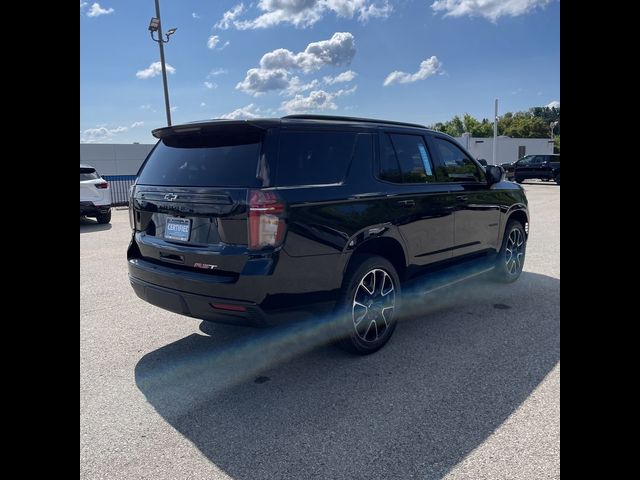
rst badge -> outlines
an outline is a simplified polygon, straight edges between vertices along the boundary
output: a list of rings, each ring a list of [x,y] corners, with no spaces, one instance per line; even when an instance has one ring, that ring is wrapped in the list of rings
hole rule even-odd
[[[194,265],[195,268],[210,269],[214,269],[218,267],[217,265],[213,265],[209,264],[195,262]]]

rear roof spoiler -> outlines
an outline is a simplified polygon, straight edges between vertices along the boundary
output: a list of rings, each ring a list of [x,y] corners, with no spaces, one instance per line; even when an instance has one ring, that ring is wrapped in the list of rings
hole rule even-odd
[[[203,130],[215,129],[215,127],[229,127],[234,126],[255,128],[262,129],[266,129],[280,124],[280,119],[237,120],[215,119],[216,120],[197,121],[173,126],[163,127],[152,130],[152,135],[159,139],[167,135],[194,132],[198,132]]]

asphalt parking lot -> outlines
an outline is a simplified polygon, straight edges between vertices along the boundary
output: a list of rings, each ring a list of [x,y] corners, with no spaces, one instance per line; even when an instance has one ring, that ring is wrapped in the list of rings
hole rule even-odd
[[[523,276],[514,284],[506,285],[475,281],[450,289],[425,305],[424,313],[402,321],[386,348],[368,357],[351,356],[331,346],[300,349],[305,332],[290,329],[258,330],[208,324],[158,309],[136,298],[128,282],[125,256],[130,233],[127,210],[114,210],[111,225],[99,225],[92,219],[80,219],[80,376],[80,472],[83,479],[391,479],[559,479],[559,369],[560,187],[552,183],[524,183],[530,203],[531,228]]]

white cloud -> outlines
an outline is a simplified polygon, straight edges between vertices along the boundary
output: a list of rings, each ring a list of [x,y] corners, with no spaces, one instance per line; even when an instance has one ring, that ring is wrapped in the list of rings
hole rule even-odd
[[[160,61],[152,63],[148,68],[136,72],[136,77],[140,79],[145,79],[152,78],[158,75],[161,75],[162,71]],[[167,63],[166,65],[166,69],[168,73],[172,74],[176,71],[174,67]]]
[[[354,80],[357,75],[358,74],[350,69],[335,76],[327,76],[323,77],[322,81],[315,79],[309,82],[305,83],[302,82],[298,76],[291,78],[288,88],[283,93],[287,95],[292,95],[310,90],[317,89],[322,85],[332,85],[338,83],[345,83]]]
[[[217,35],[213,35],[209,37],[207,43],[207,47],[210,49],[215,49],[216,45],[218,44],[220,40],[218,36]]]
[[[207,76],[207,78],[209,78],[220,75],[226,74],[229,72],[225,69],[222,68],[218,69],[211,70]]]
[[[147,104],[143,105],[139,105],[141,106],[139,108],[143,110],[147,110],[151,109],[151,104]]]
[[[393,71],[388,75],[383,84],[385,86],[392,85],[398,83],[412,83],[419,80],[423,80],[437,73],[442,73],[442,65],[435,55],[421,62],[419,70],[415,73],[412,74],[400,71]]]
[[[180,108],[177,106],[172,106],[174,107],[170,107],[170,111],[173,112],[174,112],[178,109]]]
[[[144,126],[144,121],[136,121],[131,124],[130,128],[134,128]]]
[[[208,89],[216,89],[218,86],[219,85],[214,82],[206,81],[202,84]]]
[[[546,105],[547,108],[559,108],[560,106],[560,102],[556,100],[553,101]]]
[[[338,107],[334,100],[338,97],[354,93],[357,87],[346,90],[340,90],[336,92],[327,92],[323,90],[315,90],[310,92],[308,96],[296,95],[293,99],[282,102],[280,109],[286,113],[297,113],[320,110],[336,110]]]
[[[337,32],[328,40],[324,40],[310,43],[302,52],[294,53],[289,50],[281,48],[265,54],[260,61],[260,68],[270,70],[279,68],[301,70],[307,73],[317,70],[327,65],[336,66],[341,66],[350,64],[356,52],[354,38],[352,34],[348,32]]]
[[[114,12],[114,8],[110,8],[106,9],[101,7],[99,3],[95,2],[97,3],[93,3],[87,13],[88,18],[89,17],[96,17],[98,16],[110,14]],[[81,2],[81,9],[82,7],[83,6]]]
[[[119,133],[127,131],[129,129],[125,126],[120,126],[110,129],[104,126],[94,128],[90,128],[80,132],[80,143],[100,143],[111,138]]]
[[[80,10],[82,11],[84,7],[85,7],[89,4],[87,2],[81,1],[80,2]]]
[[[219,36],[215,35],[213,35],[208,38],[207,45],[207,47],[212,50],[216,48],[220,41],[220,40]],[[230,43],[231,42],[227,41],[223,45],[216,49],[220,50],[221,50],[227,47]]]
[[[239,108],[229,113],[223,115],[219,118],[226,119],[234,120],[245,119],[251,119],[258,118],[263,115],[260,114],[261,110],[252,103],[244,107]]]
[[[282,90],[288,88],[290,84],[290,80],[289,73],[283,69],[267,70],[258,68],[248,70],[244,80],[236,85],[236,89],[254,96],[258,96],[266,92],[274,90]]]
[[[260,0],[256,6],[262,13],[253,19],[243,20],[238,19],[246,10],[243,3],[237,5],[232,9],[226,12],[221,20],[215,26],[219,28],[226,29],[232,26],[241,30],[273,27],[281,23],[288,23],[300,28],[305,28],[313,25],[323,18],[328,12],[333,12],[336,16],[350,19],[356,17],[362,22],[366,22],[372,17],[387,18],[393,9],[387,0],[376,1],[372,0]]]
[[[225,29],[225,30],[236,23],[236,19],[245,11],[244,4],[240,3],[232,8],[232,9],[224,13],[223,18],[218,22],[215,25],[216,28]]]
[[[368,22],[369,19],[374,18],[388,18],[393,10],[393,6],[386,1],[380,6],[374,4],[370,4],[366,7],[361,8],[360,11],[359,19],[364,23]]]
[[[451,16],[455,17],[468,16],[472,17],[475,16],[483,17],[493,22],[503,16],[519,16],[528,13],[537,8],[542,8],[549,4],[552,0],[437,0],[432,3],[431,8],[436,12],[444,12],[444,16]]]
[[[329,76],[325,76],[323,79],[324,83],[330,85],[337,83],[348,82],[354,80],[357,75],[357,73],[351,70],[346,71],[341,73],[333,77]]]
[[[196,19],[200,19],[201,18],[200,15],[194,12],[192,14],[192,18]]]
[[[320,80],[315,79],[307,83],[303,83],[298,76],[291,78],[289,85],[281,94],[293,96],[294,94],[318,88],[321,84]]]
[[[336,32],[330,39],[309,43],[304,51],[294,53],[288,49],[280,48],[264,54],[260,61],[260,67],[248,70],[244,80],[236,85],[236,89],[255,96],[274,90],[285,90],[291,95],[298,92],[316,88],[320,85],[318,79],[304,85],[298,77],[291,77],[291,71],[301,71],[305,73],[309,73],[327,66],[341,66],[350,64],[356,52],[354,37],[350,32]],[[346,73],[347,78],[352,74]]]
[[[205,107],[206,105],[206,103],[205,102],[201,102],[200,105],[200,107]]]

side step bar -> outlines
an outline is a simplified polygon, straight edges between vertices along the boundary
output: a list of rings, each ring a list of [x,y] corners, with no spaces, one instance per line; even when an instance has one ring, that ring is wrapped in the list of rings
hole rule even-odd
[[[491,257],[490,259],[486,259],[466,262],[444,270],[440,271],[429,272],[406,283],[403,287],[404,292],[412,296],[426,295],[454,285],[490,272],[495,269],[495,257]]]

